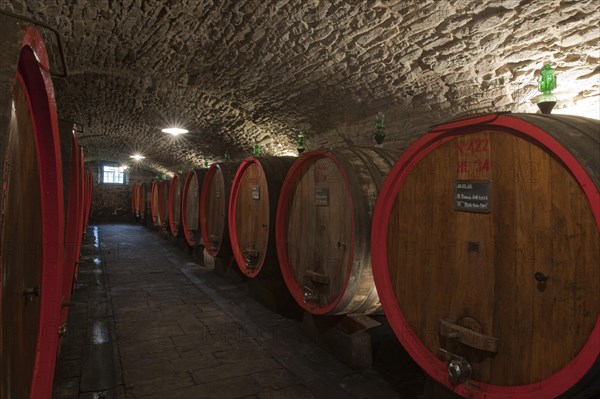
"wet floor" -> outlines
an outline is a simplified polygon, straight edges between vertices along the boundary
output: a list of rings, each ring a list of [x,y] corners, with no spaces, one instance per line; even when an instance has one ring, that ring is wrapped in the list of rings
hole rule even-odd
[[[249,296],[244,283],[233,284],[220,279],[211,266],[201,266],[171,241],[161,238],[158,233],[136,225],[103,225],[91,227],[86,237],[79,276],[68,321],[69,330],[57,364],[54,399],[123,398],[131,399],[202,398],[422,398],[426,379],[397,342],[382,317],[383,326],[371,330],[374,366],[354,370],[317,345],[304,334],[301,321],[279,315],[260,305]]]

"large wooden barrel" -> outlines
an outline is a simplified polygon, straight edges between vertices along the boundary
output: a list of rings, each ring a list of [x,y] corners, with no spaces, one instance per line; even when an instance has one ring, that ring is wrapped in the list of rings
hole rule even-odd
[[[230,195],[228,220],[232,249],[237,265],[244,274],[249,277],[255,277],[263,273],[280,275],[275,244],[275,219],[278,199],[282,184],[289,169],[297,158],[291,157],[267,157],[259,158],[249,157],[241,163],[234,178]]]
[[[85,169],[85,179],[84,196],[85,200],[84,203],[85,209],[84,216],[85,220],[84,225],[84,233],[87,228],[91,212],[91,208],[93,196],[93,178],[90,170],[87,166]]]
[[[158,211],[159,203],[158,205],[159,199],[159,184],[160,182],[156,180],[151,180],[150,206],[150,210],[152,221],[153,226],[160,226],[159,219],[159,209]]]
[[[64,242],[64,200],[61,151],[53,86],[49,74],[48,58],[41,37],[35,29],[29,28],[22,41],[15,83],[12,89],[13,103],[8,132],[2,191],[1,274],[2,278],[0,306],[0,398],[51,398],[59,332]]]
[[[139,220],[144,220],[146,216],[146,194],[147,190],[146,187],[147,183],[141,183],[138,185],[137,202],[137,216],[141,219]]]
[[[82,217],[81,208],[83,204],[82,200],[80,148],[78,144],[77,133],[72,122],[59,121],[59,129],[61,141],[61,148],[63,175],[65,218],[65,239],[61,304],[62,308],[61,317],[63,334],[66,333],[66,324],[69,306],[76,276],[82,238],[81,233]]]
[[[555,398],[570,390],[566,397],[589,398],[600,389],[600,266],[600,185],[600,122],[579,117],[518,114],[489,114],[451,121],[438,126],[414,143],[400,158],[388,176],[377,204],[372,231],[372,248],[375,280],[385,313],[399,340],[416,362],[433,378],[466,398]]]
[[[82,146],[79,146],[79,174],[78,172],[79,180],[79,234],[78,232],[79,239],[79,243],[78,252],[76,257],[79,261],[81,253],[81,246],[83,239],[85,226],[84,225],[85,221],[84,212],[85,214],[84,197],[85,175],[85,163],[84,150]],[[78,273],[78,267],[79,263],[76,264],[75,275],[79,274]]]
[[[132,211],[134,216],[137,216],[137,201],[138,185],[135,183],[133,183],[131,188],[132,192],[131,197],[132,195]]]
[[[169,185],[169,181],[164,180],[159,183],[158,192],[158,218],[159,226],[164,230],[169,230],[168,221],[168,205]]]
[[[234,176],[240,163],[215,163],[210,166],[205,175],[202,184],[200,202],[200,225],[203,241],[207,251],[212,257],[221,257],[231,255],[231,247],[228,226],[228,205],[232,183]]]
[[[277,210],[276,237],[279,262],[286,285],[297,303],[306,310],[315,314],[376,313],[381,309],[371,272],[370,236],[371,218],[380,186],[395,160],[395,156],[387,150],[370,148],[342,148],[334,150],[317,150],[303,154],[291,168],[282,186]]]
[[[182,178],[179,174],[175,174],[171,180],[169,187],[168,198],[168,219],[169,229],[173,237],[178,237],[181,220],[181,197],[182,187],[181,182]]]
[[[206,173],[207,169],[195,169],[190,171],[186,174],[181,197],[181,220],[184,233],[187,243],[191,246],[198,246],[203,244],[202,236],[199,225],[200,219],[200,191],[204,177]]]

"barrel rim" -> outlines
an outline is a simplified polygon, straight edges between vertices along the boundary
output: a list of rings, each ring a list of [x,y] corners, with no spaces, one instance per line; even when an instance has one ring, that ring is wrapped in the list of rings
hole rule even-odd
[[[174,227],[173,216],[174,192],[175,186],[174,182],[177,182],[178,187],[180,183],[180,179],[178,174],[174,174],[171,180],[171,184],[169,185],[168,202],[168,221],[170,232],[173,237],[178,237],[178,229]],[[180,224],[181,222],[181,208],[180,210]]]
[[[44,165],[39,168],[40,178],[40,191],[43,195],[42,205],[42,235],[44,242],[42,250],[42,263],[39,326],[36,353],[30,389],[30,397],[51,397],[58,344],[58,330],[60,319],[59,299],[62,292],[62,278],[64,243],[64,200],[61,155],[57,112],[53,86],[49,73],[47,52],[41,36],[34,27],[28,27],[22,41],[16,80],[23,88],[30,110],[38,165]],[[25,48],[29,48],[34,57],[32,61],[22,58]],[[26,80],[30,84],[35,84],[36,93],[47,94],[31,96]],[[48,249],[56,250],[55,254],[48,253]]]
[[[348,179],[342,165],[333,152],[325,149],[320,149],[304,153],[290,168],[282,185],[277,206],[275,232],[277,253],[281,272],[285,283],[294,300],[304,309],[315,315],[328,314],[335,309],[343,298],[351,275],[351,266],[355,257],[356,241],[356,223],[355,212],[351,212],[351,228],[352,232],[351,243],[351,250],[349,258],[349,263],[346,268],[346,276],[344,280],[343,288],[335,299],[325,306],[316,306],[303,302],[304,291],[293,275],[287,254],[287,221],[289,214],[289,209],[287,205],[291,199],[291,185],[312,162],[316,158],[328,158],[335,164],[343,178],[346,191],[348,193],[349,207],[354,209],[354,202],[351,195],[352,191]]]
[[[509,394],[524,399],[535,399],[544,396],[558,396],[574,386],[583,378],[594,364],[600,354],[600,340],[594,337],[600,336],[600,314],[588,339],[577,355],[560,370],[544,380],[522,386],[499,386],[476,381],[470,381],[476,389],[470,388],[464,384],[453,386],[448,379],[446,364],[440,360],[422,343],[405,318],[395,297],[388,271],[387,250],[388,218],[401,187],[414,166],[425,156],[439,146],[460,135],[458,130],[470,126],[480,125],[484,128],[500,129],[512,135],[524,135],[535,144],[548,151],[562,162],[578,182],[589,202],[597,225],[600,230],[600,195],[591,179],[577,159],[545,131],[530,123],[509,114],[478,116],[471,119],[448,123],[426,134],[410,146],[400,157],[388,175],[381,190],[374,212],[371,235],[373,274],[383,309],[399,341],[411,356],[428,375],[455,392],[475,398],[484,398],[505,397]]]
[[[246,268],[244,259],[239,248],[239,243],[237,238],[236,215],[237,196],[240,186],[241,180],[248,168],[253,165],[258,165],[263,175],[264,175],[264,170],[259,158],[250,156],[241,163],[236,172],[233,182],[230,195],[228,212],[229,216],[228,220],[230,235],[230,239],[234,257],[239,268],[242,273],[251,278],[256,278],[260,273],[267,257],[263,257],[261,262],[253,269]],[[264,188],[267,192],[263,194],[266,195],[267,200],[270,200],[268,189],[268,185]]]

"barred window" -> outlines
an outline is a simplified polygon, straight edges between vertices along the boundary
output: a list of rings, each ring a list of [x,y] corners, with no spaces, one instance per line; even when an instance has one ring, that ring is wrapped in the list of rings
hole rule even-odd
[[[126,184],[125,168],[123,166],[111,165],[102,165],[102,183],[107,184]]]

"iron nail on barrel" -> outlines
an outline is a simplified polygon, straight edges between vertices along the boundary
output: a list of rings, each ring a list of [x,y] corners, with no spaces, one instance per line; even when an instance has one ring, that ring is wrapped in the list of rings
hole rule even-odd
[[[434,128],[410,146],[393,167],[381,191],[374,214],[371,239],[374,277],[385,313],[399,340],[416,362],[433,378],[465,398],[540,398],[591,394],[590,387],[600,376],[600,317],[599,263],[600,243],[599,147],[600,135],[598,121],[578,117],[523,114],[487,114],[452,120]]]

